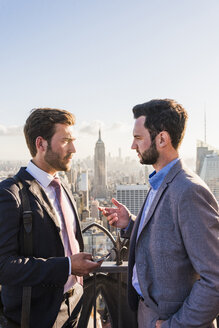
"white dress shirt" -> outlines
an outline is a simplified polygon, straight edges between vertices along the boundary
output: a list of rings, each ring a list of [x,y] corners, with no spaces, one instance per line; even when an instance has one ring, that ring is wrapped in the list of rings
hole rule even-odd
[[[68,256],[69,262],[69,277],[64,287],[64,293],[70,289],[75,283],[76,282],[75,277],[71,275],[71,262],[70,257],[71,253],[67,234],[63,234],[63,226],[64,224],[58,200],[57,201],[56,194],[54,189],[50,184],[51,182],[54,178],[55,177],[37,167],[32,161],[30,161],[27,166],[26,171],[33,176],[44,190],[49,200],[52,205],[57,217],[63,237],[64,244],[65,256]],[[66,193],[64,191],[65,200],[69,206],[69,213],[71,222],[73,222],[73,228],[75,234],[76,232],[76,221],[74,213],[73,209],[72,211],[72,206],[68,197]],[[79,244],[78,246],[78,253],[79,251]]]

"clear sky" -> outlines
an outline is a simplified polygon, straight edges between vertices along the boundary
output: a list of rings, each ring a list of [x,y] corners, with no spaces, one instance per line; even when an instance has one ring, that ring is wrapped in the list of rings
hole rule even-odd
[[[181,153],[183,157],[195,157],[196,139],[204,139],[204,108],[207,116],[207,142],[219,149],[219,136],[218,132],[219,120],[219,0],[211,0],[76,0],[0,0],[0,159],[27,159],[29,155],[24,144],[21,129],[31,109],[38,107],[51,107],[67,109],[73,112],[76,117],[77,140],[76,144],[78,157],[82,158],[93,154],[100,125],[107,153],[118,155],[118,148],[122,148],[122,155],[133,155],[130,149],[133,121],[131,108],[135,105],[156,98],[174,98],[187,109],[189,114],[189,122]]]

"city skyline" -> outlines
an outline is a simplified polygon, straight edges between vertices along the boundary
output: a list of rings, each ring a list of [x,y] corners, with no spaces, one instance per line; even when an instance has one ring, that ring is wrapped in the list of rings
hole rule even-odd
[[[95,0],[91,2],[86,0],[82,2],[67,0],[63,2],[56,0],[41,0],[34,2],[0,0],[0,40],[1,44],[0,63],[0,143],[1,151],[0,160],[28,160],[30,156],[22,135],[22,127],[32,108],[43,107],[63,108],[73,112],[76,117],[76,159],[94,155],[94,148],[99,127],[102,132],[102,137],[106,147],[106,154],[117,155],[120,147],[123,157],[130,156],[138,160],[136,154],[131,149],[133,123],[132,106],[156,98],[173,98],[187,109],[189,116],[188,126],[180,153],[183,158],[196,158],[196,140],[205,138],[204,117],[206,112],[207,143],[219,149],[219,139],[217,135],[219,116],[218,82],[219,68],[218,62],[219,50],[218,38],[219,22],[218,18],[219,8],[219,1],[187,0],[182,2],[157,0],[153,2],[140,0],[136,3],[128,0],[124,1],[107,2]]]
[[[82,160],[88,157],[94,157],[95,146],[99,131],[99,127],[102,126],[101,133],[106,149],[106,156],[118,157],[121,156],[122,158],[129,157],[138,160],[136,152],[131,149],[132,139],[132,125],[117,123],[104,129],[104,123],[99,121],[91,123],[90,128],[87,123],[88,132],[85,132],[85,124],[82,124],[80,128],[75,125],[75,134],[76,138],[75,142],[76,152],[73,157],[76,160]],[[7,131],[0,134],[0,143],[1,153],[0,160],[24,160],[28,161],[31,157],[28,149],[26,145],[25,139],[21,126],[18,130],[17,126],[14,133],[14,126],[11,131]],[[204,141],[205,137],[204,124],[203,120],[202,133],[199,134],[199,138],[191,138],[191,134],[189,132],[187,127],[184,139],[179,149],[179,156],[185,160],[191,160],[194,162],[196,158],[196,145],[199,140]],[[216,149],[219,149],[215,145],[208,142],[208,132],[207,135],[207,143]],[[112,134],[116,140],[113,144],[111,138]]]

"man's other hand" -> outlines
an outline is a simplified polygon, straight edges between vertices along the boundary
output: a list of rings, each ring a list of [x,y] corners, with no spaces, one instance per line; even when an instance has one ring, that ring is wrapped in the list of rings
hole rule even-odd
[[[117,208],[110,207],[112,208],[106,207],[99,207],[99,209],[102,213],[105,217],[106,216],[108,221],[110,225],[123,229],[127,227],[129,223],[130,212],[125,205],[124,205],[120,203],[114,198],[112,198],[112,202],[116,207]]]
[[[157,320],[156,322],[156,326],[154,327],[159,328],[163,327],[162,326],[162,322],[163,324],[164,320]]]

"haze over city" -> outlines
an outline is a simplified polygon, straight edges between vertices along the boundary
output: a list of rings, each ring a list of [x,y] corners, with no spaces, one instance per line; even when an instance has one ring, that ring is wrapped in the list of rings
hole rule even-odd
[[[204,112],[206,112],[206,142],[219,149],[218,127],[219,117],[218,79],[219,73],[218,61],[219,53],[218,31],[219,27],[219,1],[186,0],[181,2],[173,0],[137,1],[73,1],[41,0],[28,2],[23,0],[0,0],[0,36],[1,48],[0,59],[1,65],[0,84],[0,134],[1,160],[24,160],[29,158],[22,132],[22,127],[31,109],[38,107],[49,107],[67,109],[76,115],[76,158],[83,158],[93,154],[100,127],[107,154],[118,157],[118,148],[122,149],[122,156],[136,156],[135,152],[131,151],[133,120],[131,108],[135,105],[156,98],[171,98],[176,100],[188,110],[189,120],[185,139],[181,148],[182,158],[195,158],[196,139],[204,139]]]

